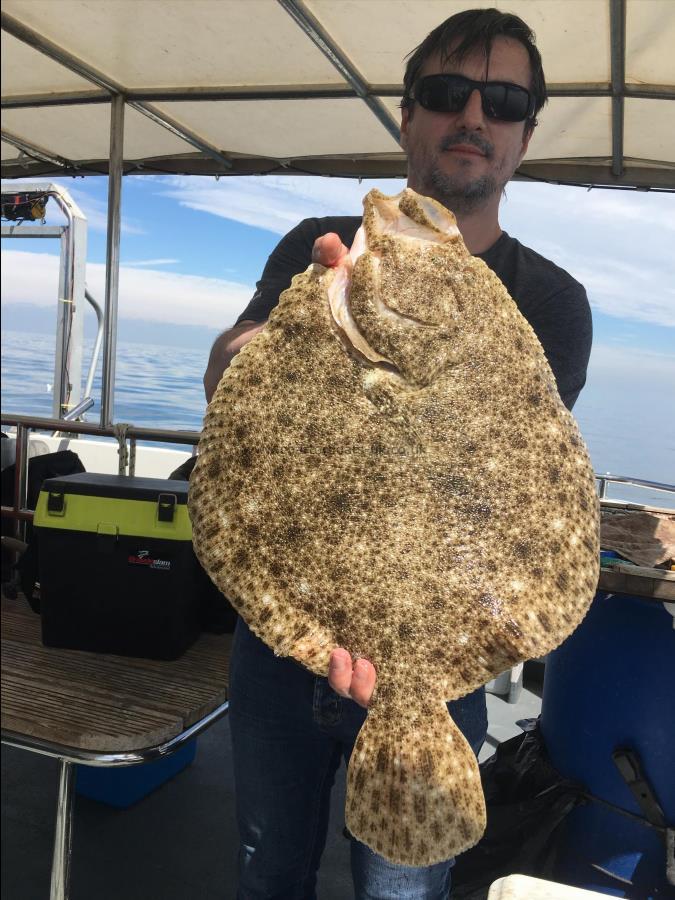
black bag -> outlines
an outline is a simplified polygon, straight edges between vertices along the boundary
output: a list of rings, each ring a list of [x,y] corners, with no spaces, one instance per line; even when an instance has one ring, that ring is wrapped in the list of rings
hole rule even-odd
[[[195,556],[197,571],[196,578],[200,600],[200,617],[203,630],[216,634],[233,633],[237,622],[238,614],[229,601],[211,580]],[[191,456],[169,475],[170,479],[189,481],[192,472],[197,461],[197,456]]]
[[[58,477],[84,472],[85,468],[77,454],[69,450],[65,450],[33,457],[28,461],[27,508],[35,510],[42,485],[47,478]],[[11,570],[15,568],[19,574],[19,584],[33,610],[39,612],[39,598],[35,592],[35,586],[38,579],[38,558],[37,543],[32,524],[28,523],[26,527],[26,540],[28,547],[16,564],[12,564],[12,553],[2,548],[2,583],[11,580]],[[16,465],[12,463],[1,472],[1,489],[2,505],[13,506]],[[2,535],[13,535],[13,523],[8,519],[2,519]]]
[[[487,895],[489,887],[496,879],[515,873],[545,878],[551,876],[555,865],[558,829],[572,809],[584,800],[581,787],[563,778],[550,762],[536,720],[525,720],[519,723],[524,729],[524,733],[500,744],[494,755],[480,765],[481,777],[487,808],[487,826],[484,836],[478,844],[458,857],[452,873],[452,900],[483,900]]]

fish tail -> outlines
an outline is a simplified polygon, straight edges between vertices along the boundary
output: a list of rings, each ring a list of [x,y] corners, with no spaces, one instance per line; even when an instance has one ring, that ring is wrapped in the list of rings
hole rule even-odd
[[[353,836],[392,862],[412,866],[426,866],[449,859],[476,844],[484,832],[486,820],[485,804],[476,757],[467,741],[450,716],[443,701],[428,704],[423,713],[418,709],[395,710],[379,705],[372,707],[355,743],[348,769],[346,808],[346,824]]]

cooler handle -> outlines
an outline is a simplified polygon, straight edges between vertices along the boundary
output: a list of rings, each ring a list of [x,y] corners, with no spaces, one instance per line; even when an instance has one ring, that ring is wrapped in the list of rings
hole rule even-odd
[[[159,493],[157,508],[158,522],[174,522],[175,512],[177,502],[177,495],[170,493]]]
[[[116,542],[117,542],[119,532],[119,528],[115,523],[99,522],[97,526],[97,552],[110,553],[114,552]]]
[[[47,511],[49,515],[56,515],[63,516],[65,513],[65,499],[64,492],[60,490],[49,490],[47,498]]]

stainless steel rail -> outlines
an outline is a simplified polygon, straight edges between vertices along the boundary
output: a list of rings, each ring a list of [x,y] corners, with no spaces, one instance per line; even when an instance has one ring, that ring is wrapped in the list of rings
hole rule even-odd
[[[125,105],[123,96],[116,94],[111,98],[110,121],[110,139],[108,193],[108,216],[106,238],[105,301],[104,311],[103,364],[101,392],[100,425],[105,426],[112,425],[114,416],[114,394],[116,358],[118,298],[120,255],[121,216],[121,207]]]
[[[101,426],[93,423],[81,422],[68,422],[64,428],[64,419],[46,418],[20,414],[11,414],[2,413],[0,417],[2,425],[21,427],[30,430],[52,431],[57,430],[61,432],[83,434],[112,438],[116,437],[113,426]],[[151,428],[129,424],[127,428],[127,436],[142,440],[190,445],[198,443],[200,436],[199,432],[165,429]]]
[[[82,434],[99,437],[107,437],[120,440],[113,426],[103,427],[93,423],[75,421],[71,422],[53,418],[42,418],[18,414],[9,414],[1,413],[2,426],[15,426],[16,432],[15,476],[13,506],[2,506],[0,510],[2,517],[11,519],[15,522],[14,537],[22,538],[22,523],[32,521],[34,512],[27,507],[27,480],[29,454],[28,449],[30,431],[36,430],[62,434]],[[193,446],[198,443],[200,436],[199,432],[158,429],[127,425],[124,438],[129,440],[132,461],[135,454],[135,447],[137,440],[162,443],[183,444]],[[134,474],[131,465],[129,474]]]
[[[663,492],[675,493],[675,485],[664,483],[651,481],[634,477],[614,475],[608,473],[604,475],[595,474],[598,482],[599,495],[601,499],[605,498],[608,484],[615,483],[638,487]]]
[[[90,398],[102,342],[104,329],[104,312],[85,284],[85,297],[88,302],[93,308],[97,318],[97,334],[92,352],[92,356],[85,384],[84,393],[84,398]]]
[[[86,253],[86,219],[74,201],[59,185],[28,182],[20,185],[19,190],[24,194],[51,197],[67,221],[67,226],[54,226],[20,225],[2,226],[2,236],[14,238],[61,238],[61,260],[59,270],[59,293],[57,311],[53,404],[53,415],[62,415],[68,411],[69,405],[76,405],[81,401],[80,386],[81,378],[83,311],[80,302],[84,288]],[[2,195],[16,193],[17,187],[7,182],[2,182]]]
[[[103,426],[85,422],[66,422],[62,419],[42,418],[26,415],[1,413],[1,424],[17,427],[16,462],[16,474],[18,494],[21,504],[20,508],[2,507],[2,514],[20,513],[13,518],[28,519],[32,516],[20,514],[30,512],[25,509],[25,498],[29,431],[34,430],[79,434],[118,439],[113,426]],[[128,425],[126,429],[126,435],[130,441],[132,451],[137,440],[195,445],[199,442],[200,432],[170,430]],[[606,498],[608,486],[612,484],[622,484],[650,490],[675,494],[675,485],[628,476],[595,473],[600,498]]]
[[[93,406],[95,402],[90,396],[86,396],[78,405],[74,407],[67,413],[63,417],[64,421],[72,421],[76,420],[84,413]]]
[[[3,728],[1,736],[2,743],[16,748],[28,750],[37,754],[56,758],[72,763],[79,763],[97,767],[125,767],[156,760],[170,755],[203,732],[229,711],[229,701],[224,701],[211,712],[186,729],[178,735],[163,743],[149,747],[125,752],[95,751],[66,746],[28,735],[18,733]]]

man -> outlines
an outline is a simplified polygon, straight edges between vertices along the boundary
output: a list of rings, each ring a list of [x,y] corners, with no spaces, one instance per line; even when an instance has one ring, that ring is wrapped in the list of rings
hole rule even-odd
[[[556,377],[562,399],[570,409],[584,383],[591,342],[590,312],[584,289],[564,271],[501,231],[498,214],[503,189],[524,157],[546,95],[541,59],[528,26],[516,17],[491,9],[460,12],[437,27],[411,55],[406,67],[400,141],[408,155],[408,185],[417,192],[432,197],[454,212],[468,249],[497,273],[540,339]],[[331,785],[342,757],[348,759],[375,684],[376,672],[366,660],[353,661],[347,651],[337,648],[331,655],[328,679],[317,678],[290,659],[277,658],[239,621],[231,662],[231,724],[241,845],[239,897],[244,900],[263,898],[306,900],[315,896],[316,875],[326,836]],[[292,278],[312,261],[335,266],[351,244],[360,220],[354,217],[305,220],[280,242],[268,261],[254,296],[235,327],[215,341],[203,383],[209,400],[225,368],[241,347],[264,327],[265,320]],[[439,900],[449,894],[452,860],[423,869],[392,865],[352,838],[352,872],[357,900],[397,898]],[[452,715],[477,754],[485,738],[487,723],[484,690],[449,704]]]

